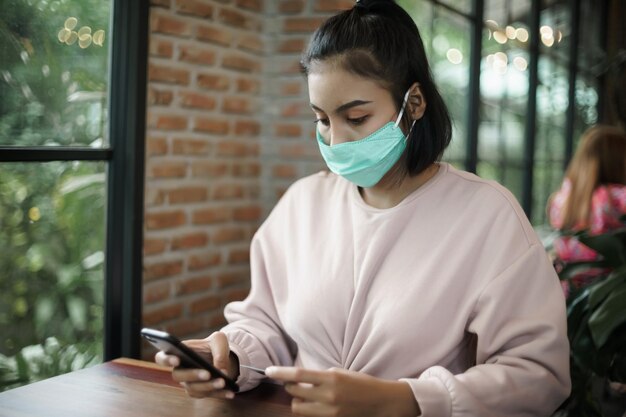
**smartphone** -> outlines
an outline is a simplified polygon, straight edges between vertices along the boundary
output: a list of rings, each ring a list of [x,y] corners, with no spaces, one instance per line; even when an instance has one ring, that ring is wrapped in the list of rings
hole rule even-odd
[[[176,337],[166,332],[148,328],[144,328],[140,331],[142,336],[158,349],[175,356],[179,357],[182,367],[202,369],[208,370],[212,378],[222,378],[225,382],[225,388],[238,393],[239,388],[235,381],[223,373],[193,350],[185,345]]]

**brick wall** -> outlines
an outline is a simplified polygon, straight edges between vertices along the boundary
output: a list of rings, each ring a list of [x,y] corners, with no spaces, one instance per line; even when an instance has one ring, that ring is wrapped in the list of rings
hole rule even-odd
[[[309,109],[305,81],[299,73],[298,60],[307,39],[320,22],[340,8],[351,7],[353,0],[152,0],[150,15],[150,49],[148,77],[145,197],[143,324],[165,329],[184,337],[202,337],[224,324],[222,312],[226,303],[244,298],[249,290],[249,246],[251,237],[288,185],[298,178],[324,168],[314,140],[313,116]],[[151,356],[151,349],[145,349],[144,356]]]

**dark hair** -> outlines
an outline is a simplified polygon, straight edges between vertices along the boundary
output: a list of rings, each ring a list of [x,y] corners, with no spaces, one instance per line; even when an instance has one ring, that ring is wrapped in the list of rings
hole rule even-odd
[[[359,0],[353,8],[342,12],[326,20],[314,33],[307,48],[302,57],[301,64],[303,73],[308,76],[314,63],[336,58],[342,68],[354,74],[375,80],[390,92],[399,109],[406,92],[413,83],[418,82],[427,104],[424,116],[416,122],[407,141],[406,160],[406,168],[409,175],[417,175],[440,158],[451,140],[451,120],[446,106],[433,80],[421,37],[418,28],[409,14],[392,0]]]

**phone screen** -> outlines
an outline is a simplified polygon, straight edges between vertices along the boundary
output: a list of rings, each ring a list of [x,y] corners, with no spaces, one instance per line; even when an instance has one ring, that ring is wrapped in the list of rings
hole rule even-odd
[[[166,332],[147,328],[141,330],[142,336],[158,349],[170,354],[177,356],[180,360],[183,367],[190,368],[204,369],[210,372],[212,378],[220,378],[224,379],[226,388],[234,392],[238,392],[239,388],[235,381],[223,373],[203,358],[193,350],[185,345],[176,337]]]

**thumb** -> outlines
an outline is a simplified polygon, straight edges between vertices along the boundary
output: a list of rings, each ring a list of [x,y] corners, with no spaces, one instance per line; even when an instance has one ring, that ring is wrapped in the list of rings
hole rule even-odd
[[[228,341],[226,335],[222,332],[217,331],[210,335],[207,340],[212,353],[214,365],[224,373],[228,373],[229,365],[229,355],[230,351]]]

